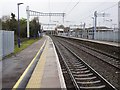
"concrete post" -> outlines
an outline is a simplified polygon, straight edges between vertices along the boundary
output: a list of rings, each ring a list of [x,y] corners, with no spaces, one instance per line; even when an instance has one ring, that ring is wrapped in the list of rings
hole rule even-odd
[[[118,29],[120,33],[120,0],[118,3]]]
[[[2,19],[0,17],[0,30],[2,30]]]
[[[18,4],[18,46],[20,49],[20,26],[19,13],[19,6],[20,4],[18,2],[17,6]]]
[[[86,24],[84,22],[83,27],[83,38],[87,37],[86,36],[85,26]]]
[[[2,60],[3,54],[3,32],[4,31],[0,30],[0,60]]]
[[[31,37],[30,36],[29,29],[29,16],[30,18],[29,11],[29,7],[28,5],[26,9],[27,17],[27,38]]]
[[[95,11],[94,14],[94,40],[95,38],[96,31],[97,23],[97,11]]]

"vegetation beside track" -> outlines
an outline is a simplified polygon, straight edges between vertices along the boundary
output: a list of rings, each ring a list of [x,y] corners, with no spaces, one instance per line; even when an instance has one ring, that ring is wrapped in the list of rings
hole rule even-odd
[[[14,54],[15,54],[23,50],[35,42],[41,39],[42,38],[38,38],[34,39],[28,39],[24,41],[21,43],[21,47],[19,49],[18,44],[15,45]]]
[[[21,43],[20,49],[18,46],[18,44],[15,44],[14,52],[4,57],[5,58],[7,58],[18,53],[26,48],[34,43],[42,38],[43,37],[38,38],[32,39],[34,38],[30,39],[26,39],[22,42]]]

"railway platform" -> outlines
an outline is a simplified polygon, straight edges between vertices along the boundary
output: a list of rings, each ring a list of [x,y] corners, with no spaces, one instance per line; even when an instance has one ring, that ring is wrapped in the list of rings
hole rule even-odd
[[[57,54],[53,43],[51,39],[51,38],[48,37],[46,44],[46,45],[43,52],[37,65],[28,83],[26,88],[66,88],[64,81],[64,80],[61,69]]]
[[[6,89],[9,90],[7,89],[11,90],[12,86],[13,87],[20,77],[30,63],[39,50],[42,46],[46,39],[47,38],[43,36],[42,38],[26,48],[20,52],[16,54],[11,55],[13,56],[8,57],[1,61],[0,62],[0,68],[1,72],[0,77],[0,90],[2,89],[2,88],[6,90]]]
[[[75,37],[64,36],[60,36],[60,37],[64,37],[73,39],[82,40],[83,41],[95,43],[107,45],[116,47],[120,47],[120,43],[107,41],[94,40],[90,39],[86,39]]]
[[[85,39],[79,38],[75,38],[78,39],[86,41],[89,41],[95,43],[103,44],[113,46],[117,47],[120,46],[120,43],[115,42],[105,41],[93,40]]]
[[[112,56],[116,58],[120,58],[119,57],[120,43],[114,42],[102,41],[94,40],[84,39],[76,37],[61,36],[59,36],[57,37],[65,38],[69,40],[77,41],[79,44],[83,44],[86,45],[86,46],[98,51],[100,51],[101,53],[105,52],[104,53],[110,56]]]
[[[39,89],[37,88],[42,89],[54,89],[59,90],[57,89],[62,90],[60,89],[66,88],[65,82],[63,76],[59,61],[56,50],[55,51],[55,47],[51,38],[47,36],[45,37],[47,38],[45,43],[44,48],[36,65],[33,72],[32,72],[31,76],[28,81],[25,88],[28,89],[37,89],[35,88]],[[19,79],[18,81],[14,87],[12,88],[23,88],[18,86],[20,85]],[[23,81],[22,79],[21,81]]]

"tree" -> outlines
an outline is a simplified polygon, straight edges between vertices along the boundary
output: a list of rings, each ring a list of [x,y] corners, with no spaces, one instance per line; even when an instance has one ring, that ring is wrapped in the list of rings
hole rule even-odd
[[[15,14],[11,13],[11,19],[14,20],[15,20]]]
[[[9,15],[5,15],[3,16],[2,17],[2,29],[5,30],[10,30],[10,16]]]
[[[62,29],[64,29],[64,25],[61,25],[57,26],[57,28]]]
[[[15,14],[11,13],[11,17],[9,26],[11,27],[9,27],[10,31],[14,31],[16,35],[17,33],[17,20],[15,18]]]
[[[23,19],[20,19],[20,35],[22,38],[26,38],[27,36],[26,37],[27,33],[27,22],[25,18],[21,18]]]
[[[5,19],[2,21],[2,29],[5,30],[14,31],[15,36],[15,40],[17,40],[18,32],[18,21],[14,18],[16,17],[14,13],[11,13],[11,16],[6,15],[2,17]],[[37,37],[38,36],[38,32],[42,33],[41,32],[41,29],[40,31],[41,26],[39,22],[39,21],[38,17],[35,17],[34,19],[30,21],[30,36],[33,37]],[[25,18],[21,18],[23,19],[20,19],[20,38],[26,38],[27,36],[27,22]]]
[[[30,23],[30,37],[34,37],[34,38],[38,36],[38,32],[41,32],[40,27],[41,29],[41,26],[39,22],[39,20],[36,16]]]
[[[2,17],[2,21],[5,22],[8,20],[10,20],[10,16],[8,15],[3,15]]]

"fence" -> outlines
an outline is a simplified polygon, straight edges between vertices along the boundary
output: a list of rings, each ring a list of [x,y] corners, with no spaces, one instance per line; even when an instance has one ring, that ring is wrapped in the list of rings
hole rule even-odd
[[[106,41],[115,42],[120,42],[120,32],[116,31],[118,32],[96,32],[94,38],[96,40]],[[84,34],[84,38],[82,34],[74,32],[73,32],[69,34],[65,33],[60,33],[57,35],[68,36],[75,37],[89,39],[93,39],[93,37],[92,33],[85,35]]]
[[[96,32],[95,35],[95,39],[98,40],[109,41],[116,42],[120,42],[120,37],[119,39],[120,32]]]
[[[14,52],[14,31],[6,31],[0,30],[0,60],[5,56],[13,52]]]

